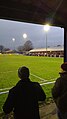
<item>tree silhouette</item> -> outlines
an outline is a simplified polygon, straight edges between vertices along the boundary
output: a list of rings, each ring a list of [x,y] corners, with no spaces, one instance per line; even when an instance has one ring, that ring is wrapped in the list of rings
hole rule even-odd
[[[3,53],[4,47],[3,45],[0,45],[0,52]]]
[[[23,47],[24,52],[25,51],[28,51],[32,49],[33,49],[33,45],[31,41],[29,40],[27,41],[26,41]]]

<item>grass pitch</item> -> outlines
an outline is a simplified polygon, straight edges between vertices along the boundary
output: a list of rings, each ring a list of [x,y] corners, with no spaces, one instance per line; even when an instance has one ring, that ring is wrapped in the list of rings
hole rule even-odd
[[[63,62],[63,58],[46,57],[30,56],[14,55],[0,55],[0,89],[7,88],[9,88],[15,85],[17,84],[15,83],[17,83],[19,79],[17,73],[18,68],[21,66],[27,66],[29,68],[30,72],[30,79],[33,81],[39,82],[41,85],[43,82],[47,82],[56,80],[59,75],[60,67],[60,66]],[[50,84],[42,86],[44,90],[46,93],[47,97],[50,97],[51,95],[51,89],[53,85],[53,84],[48,85]],[[2,106],[7,96],[7,94],[3,94],[1,95],[0,96],[0,111],[2,111]],[[1,89],[0,91],[1,93]]]

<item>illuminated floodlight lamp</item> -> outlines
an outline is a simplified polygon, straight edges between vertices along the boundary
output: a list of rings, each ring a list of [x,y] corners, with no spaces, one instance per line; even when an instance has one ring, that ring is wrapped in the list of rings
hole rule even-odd
[[[47,53],[47,32],[49,31],[50,27],[50,26],[51,25],[47,24],[45,25],[44,26],[44,30],[46,33],[46,55]]]
[[[44,31],[47,31],[45,32],[49,31],[50,27],[50,26],[51,25],[47,24],[45,25],[44,26]]]
[[[15,38],[12,38],[13,43],[15,40]]]
[[[24,40],[25,39],[27,38],[27,34],[25,32],[23,35]]]

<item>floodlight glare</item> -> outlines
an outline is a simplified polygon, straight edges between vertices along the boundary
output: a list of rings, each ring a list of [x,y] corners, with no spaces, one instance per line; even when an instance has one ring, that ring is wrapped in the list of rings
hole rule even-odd
[[[13,42],[15,41],[15,38],[12,38]]]
[[[47,54],[47,32],[49,31],[50,27],[50,26],[51,25],[47,24],[45,25],[44,26],[44,30],[46,34],[46,56]]]
[[[44,25],[44,31],[46,31],[46,32],[50,29],[50,25],[49,24],[45,24],[47,25]]]
[[[25,39],[27,38],[27,34],[25,32],[23,35],[24,40]]]

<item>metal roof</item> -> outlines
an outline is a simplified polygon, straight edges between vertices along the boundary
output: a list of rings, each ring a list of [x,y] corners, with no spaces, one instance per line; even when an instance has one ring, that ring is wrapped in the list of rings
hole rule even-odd
[[[47,51],[51,51],[49,52],[54,51],[64,51],[64,50],[63,46],[62,48],[55,47],[57,48],[47,48]],[[33,49],[28,52],[41,52],[46,51],[46,48],[39,48],[37,49]]]
[[[0,0],[0,19],[7,19],[20,21],[25,22],[40,24],[45,24],[43,23],[49,22],[52,24],[50,25],[65,27],[67,30],[67,0]]]

